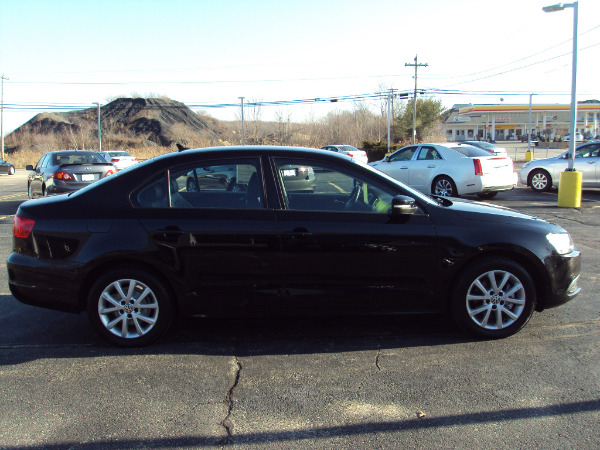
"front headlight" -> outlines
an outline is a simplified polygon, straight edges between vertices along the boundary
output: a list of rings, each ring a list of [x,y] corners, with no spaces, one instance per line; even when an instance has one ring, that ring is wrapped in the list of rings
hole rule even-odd
[[[556,250],[560,254],[568,254],[574,250],[574,245],[570,235],[567,233],[549,233],[546,237],[549,242]]]

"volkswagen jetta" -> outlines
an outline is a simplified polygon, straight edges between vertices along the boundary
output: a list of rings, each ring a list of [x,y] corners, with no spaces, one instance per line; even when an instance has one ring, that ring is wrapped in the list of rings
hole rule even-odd
[[[195,149],[155,157],[70,194],[21,203],[14,220],[13,249],[7,263],[10,292],[21,302],[42,307],[87,314],[99,334],[115,345],[133,346],[149,344],[166,332],[176,314],[195,315],[273,314],[334,312],[356,314],[409,312],[446,314],[468,331],[484,338],[503,338],[520,330],[534,312],[570,301],[579,291],[580,254],[566,231],[555,224],[508,209],[465,200],[426,196],[371,168],[329,151],[294,148],[247,147]],[[226,183],[198,183],[188,190],[189,173],[215,171],[228,166],[238,188],[229,190]],[[290,167],[309,167],[314,191],[296,192],[295,178],[286,176]]]

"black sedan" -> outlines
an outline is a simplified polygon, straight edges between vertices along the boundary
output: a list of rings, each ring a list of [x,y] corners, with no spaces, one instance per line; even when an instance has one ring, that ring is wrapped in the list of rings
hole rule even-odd
[[[580,254],[566,231],[558,226],[511,210],[470,201],[425,196],[375,170],[328,151],[279,147],[247,147],[187,150],[150,159],[70,195],[23,202],[15,215],[13,249],[7,263],[9,284],[12,294],[23,303],[77,313],[86,310],[94,327],[107,341],[120,346],[146,345],[167,331],[176,313],[190,315],[282,314],[331,312],[360,314],[408,312],[449,314],[467,331],[484,338],[502,338],[518,332],[534,312],[566,303],[579,293]],[[222,182],[196,186],[188,191],[188,174],[198,171],[210,172],[224,166],[232,168],[238,188],[230,191]],[[312,167],[315,178],[315,192],[292,192],[285,172],[292,166]]]
[[[15,169],[14,165],[8,162],[3,159],[0,159],[0,173],[2,173],[10,175],[14,175],[15,173]]]
[[[112,164],[108,163],[95,151],[74,150],[51,151],[42,156],[35,167],[29,165],[25,168],[30,171],[27,182],[28,194],[30,199],[40,197],[73,192],[116,172],[116,168]]]

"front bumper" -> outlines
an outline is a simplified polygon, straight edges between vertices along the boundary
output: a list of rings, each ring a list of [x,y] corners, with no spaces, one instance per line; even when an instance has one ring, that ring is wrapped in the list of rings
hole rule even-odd
[[[542,299],[538,299],[537,310],[555,307],[563,304],[575,298],[579,293],[581,289],[578,284],[580,274],[581,260],[581,253],[576,249],[570,253],[565,255],[552,255],[545,260],[546,270],[551,278],[550,289]]]

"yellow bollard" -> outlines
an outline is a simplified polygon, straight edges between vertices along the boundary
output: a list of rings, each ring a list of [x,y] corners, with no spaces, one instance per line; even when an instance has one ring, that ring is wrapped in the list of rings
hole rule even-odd
[[[581,206],[582,175],[581,172],[573,171],[565,171],[560,173],[559,181],[558,204],[559,207],[573,207],[577,208]]]
[[[532,161],[533,159],[533,151],[526,151],[525,160],[528,161]]]

